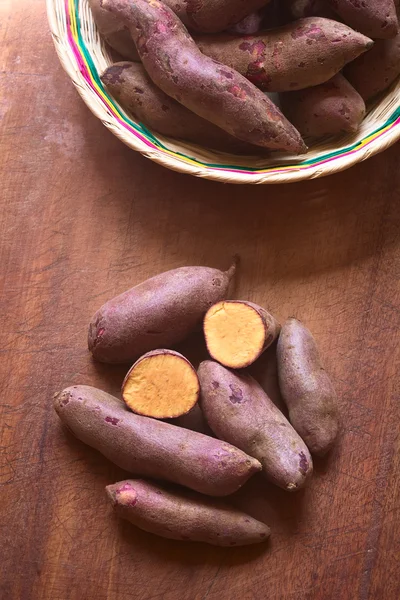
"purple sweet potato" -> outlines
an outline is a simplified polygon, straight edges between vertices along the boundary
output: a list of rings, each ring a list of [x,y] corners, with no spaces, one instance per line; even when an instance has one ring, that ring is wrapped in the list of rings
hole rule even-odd
[[[167,0],[163,1],[171,10],[175,12],[180,19],[190,30],[208,33],[213,33],[220,32],[229,28],[241,21],[248,15],[257,11],[268,4],[271,0]]]
[[[106,487],[106,491],[116,514],[143,530],[165,538],[184,541],[194,541],[203,542],[218,546],[242,546],[266,541],[271,533],[268,526],[244,513],[232,508],[221,501],[204,497],[196,493],[181,489],[162,486],[143,480],[126,480]]]
[[[126,471],[141,476],[171,481],[211,496],[223,496],[233,493],[243,485],[253,474],[261,469],[259,462],[231,445],[211,437],[161,421],[137,415],[129,411],[122,402],[102,391],[88,386],[73,386],[55,395],[54,402],[55,409],[61,420],[78,439],[99,451],[107,458]]]
[[[283,325],[278,342],[277,350],[279,382],[282,396],[288,408],[290,422],[305,442],[312,454],[323,455],[330,450],[337,438],[339,427],[338,402],[336,392],[330,378],[322,366],[316,342],[308,329],[297,319],[291,318]]]
[[[395,38],[384,40],[377,40],[372,49],[347,66],[345,72],[345,76],[363,98],[367,102],[388,88],[400,75],[400,33]]]
[[[173,12],[166,6],[157,0],[103,0],[103,7],[108,9],[121,18],[130,29],[144,67],[155,84],[170,96],[200,116],[210,121],[230,134],[249,143],[266,148],[296,153],[304,152],[305,146],[300,135],[272,102],[253,85],[233,69],[204,56],[197,47],[185,28]]]
[[[255,36],[238,37],[227,34],[207,36],[196,36],[195,41],[202,52],[213,59],[225,64],[236,70],[262,90],[273,92],[297,90],[317,85],[330,79],[349,62],[355,59],[372,46],[373,42],[361,34],[338,22],[318,17],[309,17],[272,30],[265,31]]]
[[[234,372],[213,361],[205,361],[200,364],[198,371],[201,388],[201,406],[207,421],[217,437],[234,444],[250,455],[258,459],[262,465],[264,475],[271,481],[280,487],[291,492],[300,489],[311,475],[313,469],[311,456],[305,444],[285,417],[269,398],[259,384],[251,376]]]
[[[240,154],[259,154],[263,152],[261,148],[252,145],[235,138],[212,123],[200,117],[170,97],[157,87],[148,76],[141,63],[119,62],[107,68],[101,77],[104,84],[112,96],[129,112],[139,121],[160,134],[184,140],[222,151]]]
[[[89,326],[88,345],[95,359],[106,363],[127,363],[132,362],[147,352],[159,348],[169,348],[183,340],[201,321],[209,307],[216,302],[226,298],[236,266],[233,266],[226,272],[206,267],[183,267],[165,272],[151,278],[110,300],[99,309],[93,317]]]
[[[298,91],[280,94],[281,106],[284,113],[305,137],[319,137],[347,132],[357,132],[366,112],[365,102],[355,89],[341,74],[337,74],[334,78],[318,86]]]
[[[326,0],[333,10],[342,18],[345,23],[369,37],[378,39],[383,38],[390,38],[395,36],[398,30],[398,23],[394,1],[392,0]]]
[[[93,17],[100,34],[102,35],[109,45],[123,57],[135,61],[140,60],[135,45],[132,39],[129,30],[120,19],[104,9],[101,5],[101,0],[88,0]]]

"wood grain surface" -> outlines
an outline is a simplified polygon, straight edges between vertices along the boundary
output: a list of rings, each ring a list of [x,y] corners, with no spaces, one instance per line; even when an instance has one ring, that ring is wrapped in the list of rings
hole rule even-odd
[[[44,1],[0,1],[1,79],[1,212],[0,216],[1,272],[1,341],[0,598],[6,600],[234,600],[398,600],[400,596],[399,433],[400,183],[400,145],[340,175],[303,184],[278,187],[230,187],[167,171],[123,146],[89,113],[58,63],[47,28]],[[317,462],[315,477],[307,490],[291,496],[255,478],[232,501],[272,526],[271,543],[242,549],[223,549],[158,539],[114,518],[105,497],[104,486],[126,475],[63,430],[52,408],[52,395],[61,388],[80,382],[118,393],[125,368],[95,365],[86,349],[87,324],[93,312],[109,298],[153,274],[179,265],[204,264],[225,268],[236,252],[242,260],[236,295],[268,306],[281,319],[297,314],[314,332],[339,391],[343,428],[339,444],[328,460]],[[255,368],[261,379],[274,374],[269,355]],[[202,352],[200,337],[183,345],[189,356]]]

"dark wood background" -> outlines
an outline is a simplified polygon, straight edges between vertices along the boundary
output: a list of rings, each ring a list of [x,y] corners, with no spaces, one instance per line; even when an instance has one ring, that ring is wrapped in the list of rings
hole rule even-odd
[[[47,27],[43,1],[0,2],[1,75],[1,275],[0,346],[1,426],[0,512],[1,516],[0,597],[5,600],[213,600],[241,598],[248,600],[398,600],[400,596],[399,440],[400,172],[400,145],[338,176],[301,184],[270,187],[230,187],[167,171],[121,145],[85,107],[58,62]],[[294,313],[313,329],[339,390],[343,427],[340,443],[328,461],[316,463],[316,475],[305,493],[289,495],[254,479],[234,501],[271,525],[273,537],[268,545],[228,550],[161,540],[116,520],[107,504],[103,486],[125,475],[63,431],[52,408],[52,393],[68,385],[84,382],[117,392],[125,369],[94,365],[86,349],[87,324],[93,312],[107,299],[151,275],[179,265],[206,264],[224,268],[237,251],[243,259],[236,295],[267,305],[282,319]]]

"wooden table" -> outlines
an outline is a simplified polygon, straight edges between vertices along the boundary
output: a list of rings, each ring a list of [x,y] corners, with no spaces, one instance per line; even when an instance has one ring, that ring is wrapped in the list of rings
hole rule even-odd
[[[399,408],[400,145],[340,175],[307,183],[277,187],[232,187],[200,180],[165,170],[122,146],[85,107],[58,62],[48,33],[43,1],[0,2],[1,70],[1,327],[1,524],[0,597],[5,600],[222,600],[396,600],[400,599]],[[153,274],[180,265],[203,264],[226,267],[235,252],[243,258],[236,295],[267,305],[282,319],[295,313],[314,331],[339,391],[343,425],[340,443],[328,461],[316,463],[315,479],[304,493],[289,495],[254,479],[234,501],[273,527],[269,545],[228,550],[166,541],[137,530],[112,516],[103,487],[125,475],[96,453],[64,432],[52,408],[53,393],[76,382],[95,385],[117,393],[125,368],[100,366],[92,362],[86,348],[87,324],[93,312],[107,299]]]

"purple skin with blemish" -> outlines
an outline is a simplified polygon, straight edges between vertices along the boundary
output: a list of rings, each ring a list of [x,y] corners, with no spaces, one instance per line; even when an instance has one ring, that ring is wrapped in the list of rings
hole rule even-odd
[[[355,59],[371,47],[373,43],[370,39],[341,23],[320,17],[309,17],[272,30],[268,30],[253,36],[235,36],[228,34],[220,34],[216,36],[195,36],[196,43],[204,54],[231,67],[240,73],[262,90],[272,92],[279,92],[305,88],[317,85],[328,80],[341,70],[346,64]],[[299,73],[299,62],[302,66]]]
[[[263,542],[269,537],[270,533],[268,526],[246,514],[227,505],[220,500],[207,498],[202,495],[183,489],[170,486],[166,487],[145,480],[127,480],[107,487],[106,492],[117,515],[129,521],[141,529],[166,538],[183,541],[197,541],[225,547],[246,545]]]
[[[248,454],[258,459],[263,467],[263,474],[269,480],[287,491],[295,491],[304,486],[312,473],[312,460],[306,445],[281,412],[270,399],[258,383],[248,375],[232,371],[213,361],[204,361],[199,365],[198,374],[201,387],[201,407],[211,428],[217,436],[240,448]],[[216,381],[220,382],[217,388],[212,384]]]

